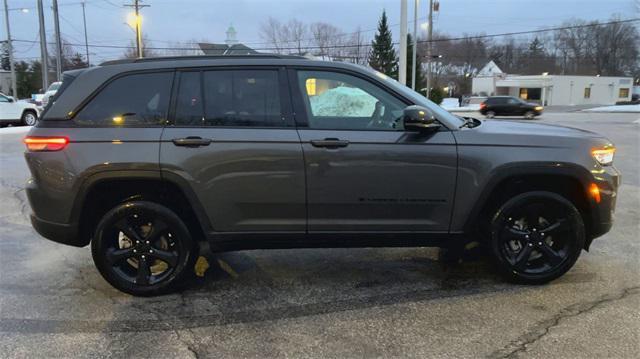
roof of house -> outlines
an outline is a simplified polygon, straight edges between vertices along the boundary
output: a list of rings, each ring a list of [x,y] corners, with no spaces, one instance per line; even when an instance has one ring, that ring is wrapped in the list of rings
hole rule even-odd
[[[243,44],[235,44],[229,45],[225,44],[205,43],[198,43],[199,46],[202,52],[206,55],[241,55],[256,54],[256,51]]]

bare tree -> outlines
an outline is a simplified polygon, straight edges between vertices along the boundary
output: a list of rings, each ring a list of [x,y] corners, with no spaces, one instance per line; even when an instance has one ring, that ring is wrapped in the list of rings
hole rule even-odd
[[[260,37],[271,45],[274,49],[276,53],[281,53],[281,49],[283,44],[283,26],[280,21],[270,16],[266,21],[261,24],[259,32],[260,32]]]
[[[152,43],[144,33],[141,41],[143,57],[158,57],[159,53],[152,49]],[[135,40],[131,40],[129,47],[125,51],[122,58],[137,58],[138,54],[136,48]]]
[[[336,27],[330,24],[322,22],[312,23],[310,27],[314,45],[317,49],[317,55],[323,58],[337,55],[340,56],[340,49],[336,46],[341,46],[340,35],[340,30]]]
[[[291,47],[296,47],[297,53],[301,55],[304,54],[306,50],[305,45],[309,36],[308,26],[301,22],[296,19],[291,19],[286,25],[283,31],[286,37],[286,42]]]

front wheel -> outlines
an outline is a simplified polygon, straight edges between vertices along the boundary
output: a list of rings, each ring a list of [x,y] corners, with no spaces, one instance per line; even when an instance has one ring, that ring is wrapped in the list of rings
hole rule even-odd
[[[493,111],[487,111],[485,115],[486,118],[491,119],[495,117],[496,113]]]
[[[580,212],[570,201],[555,193],[542,191],[520,194],[506,202],[496,213],[491,222],[491,250],[498,268],[507,278],[517,282],[529,284],[542,284],[562,276],[574,265],[584,247],[585,239],[585,228]]]
[[[531,111],[527,111],[524,115],[525,119],[531,120],[535,119],[535,112]]]
[[[25,111],[22,116],[21,120],[22,124],[29,126],[33,126],[36,124],[37,120],[37,115],[35,112],[31,111]]]
[[[96,266],[103,277],[114,287],[124,292],[138,296],[147,296],[167,293],[175,290],[186,281],[195,262],[196,247],[187,228],[181,219],[171,210],[159,204],[145,201],[135,201],[122,204],[107,212],[98,225],[92,243],[92,255]]]

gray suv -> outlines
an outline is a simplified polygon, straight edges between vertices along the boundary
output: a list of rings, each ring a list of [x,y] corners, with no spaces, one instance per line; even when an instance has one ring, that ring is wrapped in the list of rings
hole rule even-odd
[[[512,280],[527,283],[545,283],[564,274],[594,239],[610,230],[620,176],[612,164],[615,147],[603,136],[581,130],[531,123],[483,121],[455,116],[384,75],[359,66],[287,56],[256,55],[240,57],[195,57],[123,60],[65,73],[63,83],[38,123],[25,138],[27,162],[32,175],[27,186],[34,228],[43,236],[57,242],[80,247],[90,244],[95,264],[106,280],[119,290],[139,296],[170,292],[186,282],[198,255],[199,243],[205,240],[214,251],[275,248],[328,247],[431,246],[458,248],[471,239],[481,241],[492,255],[499,271]]]

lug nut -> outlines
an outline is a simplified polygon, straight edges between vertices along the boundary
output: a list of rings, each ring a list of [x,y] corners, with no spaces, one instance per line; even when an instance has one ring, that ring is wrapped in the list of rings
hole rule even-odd
[[[543,236],[545,235],[544,232],[541,232],[540,235]]]
[[[137,250],[135,249],[134,248],[133,253],[137,253]]]
[[[543,243],[542,242],[538,242],[538,245],[541,246],[542,246]]]
[[[143,259],[145,259],[145,256],[143,255],[140,257]]]
[[[533,228],[533,232],[536,232],[538,230],[535,228]]]
[[[153,250],[149,250],[150,255],[152,252],[153,254]]]
[[[528,246],[530,246],[530,247],[534,245],[531,243],[529,243]]]
[[[144,243],[148,244],[151,242],[147,241]]]
[[[525,238],[528,239],[529,239],[529,235],[525,235]]]

